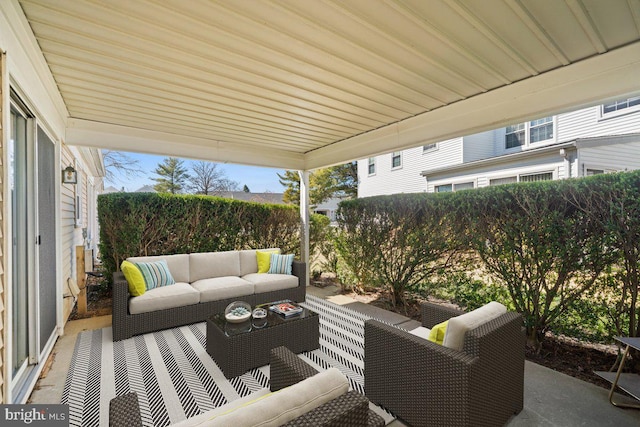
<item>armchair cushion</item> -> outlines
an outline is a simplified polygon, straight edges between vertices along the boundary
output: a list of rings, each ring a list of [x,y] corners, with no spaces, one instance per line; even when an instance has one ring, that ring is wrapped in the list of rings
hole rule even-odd
[[[464,344],[464,340],[466,332],[500,316],[507,311],[506,307],[498,302],[493,301],[483,306],[465,314],[449,319],[446,333],[444,337],[443,346],[457,350],[462,350]]]

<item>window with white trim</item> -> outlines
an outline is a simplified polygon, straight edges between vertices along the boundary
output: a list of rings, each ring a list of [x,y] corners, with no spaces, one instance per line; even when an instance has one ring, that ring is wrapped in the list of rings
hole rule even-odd
[[[391,157],[392,161],[391,167],[394,169],[400,168],[402,165],[402,153],[400,152],[393,152]]]
[[[453,191],[453,187],[452,184],[446,184],[442,185],[438,185],[434,187],[434,191],[438,193],[441,192],[451,192]]]
[[[376,170],[375,157],[370,157],[368,160],[368,174],[371,175],[372,175],[376,173]]]
[[[550,140],[554,138],[554,120],[552,116],[512,125],[505,127],[505,149],[509,149],[527,146],[531,144]]]
[[[634,110],[640,110],[640,95],[635,97],[627,98],[608,103],[602,105],[602,116],[610,115],[614,115],[619,112],[626,112]]]
[[[423,154],[429,152],[438,150],[438,146],[437,143],[433,143],[429,144],[423,145]]]
[[[474,187],[474,182],[464,182],[462,183],[458,183],[454,184],[454,191],[456,191],[468,189],[473,189]]]
[[[530,136],[530,142],[533,143],[548,140],[553,138],[553,117],[546,117],[540,119],[534,120],[530,122],[530,128],[529,132]]]
[[[545,172],[543,173],[538,173],[532,174],[520,175],[519,180],[521,182],[531,182],[548,181],[553,180],[553,173],[551,172]]]
[[[506,127],[505,144],[505,149],[514,148],[525,144],[525,123],[520,124],[512,125]]]
[[[489,182],[490,186],[500,185],[514,183],[518,182],[518,177],[516,176],[509,176],[511,177],[496,178],[492,179],[491,178]]]

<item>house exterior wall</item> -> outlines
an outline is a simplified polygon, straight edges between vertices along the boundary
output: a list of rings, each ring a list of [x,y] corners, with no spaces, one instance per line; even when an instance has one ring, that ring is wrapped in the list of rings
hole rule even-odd
[[[515,161],[506,164],[498,165],[494,164],[476,167],[462,172],[444,172],[427,178],[427,192],[436,192],[435,187],[440,185],[457,184],[469,182],[474,182],[474,188],[486,187],[490,185],[490,180],[515,176],[516,177],[526,174],[533,174],[550,172],[553,173],[553,179],[559,179],[563,177],[564,173],[564,160],[554,152]]]
[[[16,2],[0,2],[0,147],[3,153],[0,168],[1,191],[6,191],[9,174],[6,143],[9,133],[8,127],[10,98],[9,84],[33,115],[29,120],[35,127],[43,129],[54,145],[55,196],[56,270],[54,278],[56,289],[56,299],[55,303],[56,323],[53,333],[43,349],[36,354],[29,355],[36,358],[36,362],[30,364],[22,387],[18,390],[12,389],[10,380],[13,376],[11,359],[12,349],[11,322],[12,298],[11,294],[12,272],[11,266],[12,246],[8,243],[11,238],[11,199],[0,194],[0,220],[2,224],[0,260],[0,332],[0,382],[2,386],[0,393],[0,403],[21,403],[27,399],[45,363],[57,336],[61,333],[73,305],[73,298],[63,298],[69,291],[65,281],[75,273],[75,258],[71,256],[71,247],[82,242],[82,229],[75,228],[73,201],[75,187],[79,188],[84,201],[83,215],[86,224],[90,203],[96,203],[87,198],[90,193],[86,186],[92,175],[98,177],[95,171],[104,169],[102,165],[88,163],[77,148],[64,147],[65,125],[68,113],[56,85]],[[79,185],[61,184],[61,170],[70,164],[78,170]],[[36,232],[33,207],[29,207],[28,223],[32,233]],[[36,265],[36,248],[31,248],[27,253],[29,265]],[[27,178],[35,183],[38,171],[31,164]],[[35,310],[28,312],[35,322],[39,322],[39,312]],[[39,291],[35,280],[29,280],[35,292]],[[34,194],[28,194],[29,200],[37,200]],[[94,155],[95,163],[102,158]]]
[[[593,147],[585,147],[580,149],[578,169],[579,176],[585,176],[588,169],[604,170],[605,172],[614,171],[633,170],[640,169],[640,135],[634,141],[623,144],[617,144],[614,146],[609,146],[605,145]]]
[[[507,174],[529,173],[531,167],[544,167],[536,160],[515,160],[507,165],[494,163],[489,169],[476,170],[472,164],[468,170],[455,169],[459,172],[446,173],[446,168],[495,157],[520,153],[578,139],[616,136],[616,144],[600,141],[598,148],[586,141],[580,141],[579,160],[575,151],[566,160],[561,157],[559,150],[544,156],[548,161],[548,168],[554,171],[554,180],[585,175],[587,169],[612,170],[639,169],[637,144],[619,136],[640,133],[640,107],[634,107],[607,114],[603,113],[601,105],[553,116],[553,136],[545,141],[531,142],[529,128],[531,122],[527,122],[525,130],[526,141],[523,146],[507,149],[505,143],[506,127],[490,131],[439,142],[436,149],[424,153],[421,158],[415,154],[421,151],[422,147],[406,150],[415,161],[405,162],[402,169],[390,179],[390,170],[386,156],[377,156],[377,170],[375,176],[367,176],[366,161],[358,161],[359,179],[359,197],[407,192],[409,188],[415,188],[414,192],[434,191],[435,186],[458,182],[474,182],[475,188],[489,185],[490,168],[498,171],[502,168],[508,168]],[[438,171],[436,175],[430,175],[427,182],[420,174],[431,170]]]

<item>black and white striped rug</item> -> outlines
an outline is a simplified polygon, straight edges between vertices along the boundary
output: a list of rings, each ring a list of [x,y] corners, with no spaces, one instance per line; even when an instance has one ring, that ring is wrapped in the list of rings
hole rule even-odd
[[[63,393],[61,403],[69,404],[70,426],[108,426],[108,406],[111,398],[132,391],[137,392],[144,426],[163,427],[194,416],[269,386],[269,366],[254,369],[238,377],[227,380],[205,349],[205,322],[138,336],[113,343],[111,328],[83,332],[79,334]],[[305,306],[320,314],[320,349],[304,353],[299,356],[320,371],[335,366],[349,379],[352,389],[364,394],[364,321],[370,317],[307,294]],[[394,420],[391,415],[377,407],[370,406],[388,422]]]

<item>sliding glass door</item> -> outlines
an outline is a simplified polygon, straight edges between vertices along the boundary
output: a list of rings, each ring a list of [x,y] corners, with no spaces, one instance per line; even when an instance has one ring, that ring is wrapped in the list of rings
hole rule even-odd
[[[11,300],[12,342],[12,379],[14,384],[22,376],[28,364],[30,349],[29,305],[30,298],[28,270],[28,221],[27,154],[29,130],[29,120],[26,114],[15,106],[11,107],[11,136],[8,149],[9,171],[9,182],[11,202],[11,227],[12,281],[11,286],[12,296]]]

